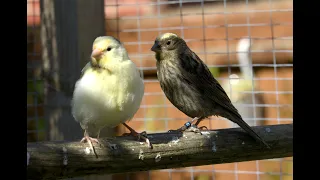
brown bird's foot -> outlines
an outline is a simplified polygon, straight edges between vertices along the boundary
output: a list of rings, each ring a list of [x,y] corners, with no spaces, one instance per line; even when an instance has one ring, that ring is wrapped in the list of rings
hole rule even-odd
[[[93,143],[91,142],[94,142],[101,145],[99,141],[98,140],[98,139],[90,137],[87,135],[86,134],[80,142],[83,143],[88,142],[89,146],[92,151],[96,156],[97,158],[97,152],[96,154],[95,149],[93,145],[92,146]]]
[[[209,130],[208,129],[206,126],[202,126],[198,128],[196,125],[192,125],[191,127],[185,130],[185,132],[193,132],[202,134],[201,131],[205,130]]]
[[[210,130],[205,126],[202,126],[197,129],[200,129],[202,131],[206,130],[206,131]]]
[[[137,132],[125,123],[122,124],[131,131],[129,132],[131,133],[125,133],[121,136],[128,136],[133,135],[131,136],[137,137],[138,141],[140,141],[140,139],[143,139],[147,144],[150,149],[154,149],[153,148],[152,144],[147,137],[147,135],[146,131],[144,131],[140,133]]]
[[[183,132],[187,130],[188,129],[193,126],[192,124],[193,122],[198,120],[200,118],[196,117],[194,118],[190,121],[186,122],[183,126],[176,130],[170,130],[167,132]]]
[[[201,129],[194,125],[192,125],[192,126],[185,130],[185,132],[190,132],[201,133]]]

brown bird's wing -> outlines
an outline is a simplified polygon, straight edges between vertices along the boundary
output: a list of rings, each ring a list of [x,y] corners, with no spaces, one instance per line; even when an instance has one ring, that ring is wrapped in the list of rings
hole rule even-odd
[[[200,93],[202,93],[205,97],[210,99],[222,107],[224,107],[230,113],[222,114],[220,115],[227,115],[227,119],[236,123],[254,138],[258,141],[262,143],[269,148],[271,147],[244,121],[236,108],[234,107],[226,93],[217,80],[213,76],[206,65],[203,62],[196,54],[189,49],[187,49],[179,56],[181,65],[184,70],[189,73],[182,73],[184,77],[187,82],[193,84],[193,86],[196,86],[196,90]]]
[[[218,104],[242,119],[240,114],[239,114],[237,109],[233,106],[227,94],[216,79],[213,76],[206,65],[204,63],[194,52],[189,49],[188,49],[179,55],[180,62],[182,67],[187,73],[183,73],[185,80],[194,85],[195,85],[198,91],[202,92],[202,94],[211,99]]]

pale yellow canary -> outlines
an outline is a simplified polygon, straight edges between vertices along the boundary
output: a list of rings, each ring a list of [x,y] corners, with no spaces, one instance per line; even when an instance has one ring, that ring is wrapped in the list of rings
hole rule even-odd
[[[91,61],[86,65],[82,71],[82,76],[76,83],[72,101],[72,113],[76,121],[79,122],[84,132],[84,137],[81,142],[87,141],[92,149],[93,151],[92,141],[98,143],[100,142],[95,138],[91,138],[96,135],[99,139],[100,130],[105,127],[112,128],[122,123],[125,126],[130,130],[131,134],[140,138],[140,134],[124,123],[128,120],[131,120],[139,108],[144,94],[144,83],[136,66],[129,58],[126,50],[122,43],[116,38],[109,36],[103,36],[95,39],[93,43],[93,47],[91,57]],[[148,144],[151,148],[148,138],[141,136]]]

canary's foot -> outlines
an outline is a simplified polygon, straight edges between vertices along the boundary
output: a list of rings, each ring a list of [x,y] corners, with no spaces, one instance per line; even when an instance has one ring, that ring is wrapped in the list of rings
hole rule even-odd
[[[129,135],[136,137],[137,137],[137,138],[140,142],[140,139],[144,140],[147,144],[150,149],[154,148],[153,147],[151,143],[147,137],[147,135],[146,131],[140,132],[142,133],[138,133],[135,131],[133,131],[129,133],[124,133],[123,136],[131,136]]]
[[[97,138],[93,138],[86,136],[88,137],[82,137],[84,138],[80,141],[81,143],[88,142],[89,141],[94,142],[98,144],[100,144],[100,143]]]
[[[153,147],[152,144],[147,137],[147,135],[146,131],[144,131],[140,133],[138,133],[133,129],[125,123],[122,124],[131,131],[129,132],[131,133],[124,133],[123,136],[126,136],[131,135],[135,137],[138,137],[138,140],[143,139],[147,144],[150,149],[154,148]]]
[[[83,143],[88,142],[90,148],[94,153],[96,156],[97,158],[97,155],[94,148],[92,144],[92,142],[94,142],[98,144],[99,144],[101,143],[97,140],[99,139],[88,137],[90,136],[84,136],[82,140],[79,142]]]

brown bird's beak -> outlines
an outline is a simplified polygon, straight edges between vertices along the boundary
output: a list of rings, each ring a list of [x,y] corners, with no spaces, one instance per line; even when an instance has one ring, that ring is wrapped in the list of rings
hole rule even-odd
[[[155,42],[151,49],[151,51],[156,52],[160,52],[161,50],[161,48],[158,42]]]
[[[102,51],[98,49],[94,49],[92,52],[91,57],[96,58],[94,59],[98,59],[102,54]]]

